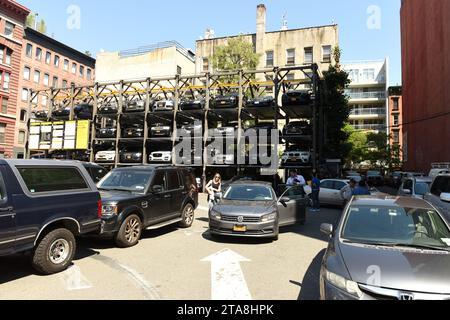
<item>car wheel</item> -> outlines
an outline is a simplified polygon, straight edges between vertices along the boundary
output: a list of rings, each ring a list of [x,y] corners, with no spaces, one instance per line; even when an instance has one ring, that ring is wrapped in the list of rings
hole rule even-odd
[[[127,217],[123,222],[115,238],[115,242],[117,246],[122,248],[126,248],[134,246],[139,242],[142,232],[142,224],[141,220],[138,216],[133,214]]]
[[[187,204],[184,208],[182,212],[181,218],[182,220],[180,223],[180,227],[184,228],[188,228],[191,227],[194,221],[194,206],[193,208],[192,204]]]
[[[32,262],[33,267],[39,272],[45,275],[49,275],[63,271],[68,268],[72,261],[76,250],[76,241],[72,232],[66,229],[57,229],[50,232],[42,238],[33,251]]]

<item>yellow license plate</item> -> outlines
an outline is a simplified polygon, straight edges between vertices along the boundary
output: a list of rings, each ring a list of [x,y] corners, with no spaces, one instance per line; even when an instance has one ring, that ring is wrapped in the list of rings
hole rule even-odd
[[[247,231],[247,227],[245,226],[234,226],[233,231],[236,232],[245,232]]]

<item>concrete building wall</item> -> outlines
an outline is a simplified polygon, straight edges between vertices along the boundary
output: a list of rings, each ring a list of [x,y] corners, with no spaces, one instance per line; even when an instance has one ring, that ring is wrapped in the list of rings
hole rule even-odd
[[[174,46],[167,48],[162,48],[154,50],[150,52],[128,56],[123,56],[118,52],[108,52],[98,53],[96,67],[96,75],[98,83],[107,82],[111,82],[123,80],[142,79],[150,77],[168,77],[176,75],[178,65],[182,70],[182,74],[193,74],[195,71],[195,62],[183,54]]]
[[[450,1],[434,0],[403,0],[401,10],[402,65],[403,79],[403,111],[404,123],[406,159],[405,169],[429,172],[432,162],[450,162],[450,23]]]
[[[13,1],[7,0],[0,0],[0,48],[3,52],[3,58],[0,62],[0,106],[7,105],[6,110],[0,109],[0,122],[2,139],[0,142],[0,157],[5,157],[10,158],[14,156],[15,128],[16,118],[16,111],[18,108],[17,98],[20,79],[22,44],[25,20],[30,11],[26,8]],[[14,26],[13,35],[6,35],[6,23],[10,23]],[[7,87],[4,83],[8,83]]]

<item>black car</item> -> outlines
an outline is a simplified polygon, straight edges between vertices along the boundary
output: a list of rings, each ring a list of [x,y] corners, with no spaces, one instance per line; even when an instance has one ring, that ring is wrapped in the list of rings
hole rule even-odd
[[[93,106],[89,104],[79,104],[81,105],[76,105],[74,108],[74,113],[76,118],[82,120],[91,120],[92,118],[92,116]]]
[[[63,271],[70,266],[76,250],[76,237],[90,233],[98,233],[100,229],[101,205],[100,195],[94,183],[84,168],[80,163],[71,161],[23,160],[0,160],[0,256],[27,252],[31,253],[31,263],[38,272],[46,275]]]
[[[101,140],[98,140],[94,141],[94,149],[99,150],[114,150],[115,148],[116,142],[114,141],[107,141]]]
[[[143,100],[140,100],[136,101],[128,101],[123,107],[123,111],[124,113],[141,112],[145,112],[146,104],[147,103]]]
[[[116,138],[117,133],[117,129],[115,128],[100,128],[102,129],[97,129],[96,136],[98,138]]]
[[[86,170],[87,171],[94,182],[94,183],[98,183],[108,172],[109,171],[105,168],[101,166],[94,163],[86,162],[81,162],[81,163]]]
[[[144,128],[140,125],[133,125],[135,126],[126,127],[123,129],[122,130],[122,137],[125,138],[140,138],[144,137]]]
[[[198,191],[196,179],[190,170],[177,168],[170,166],[148,166],[114,169],[98,184],[103,199],[102,234],[114,238],[116,244],[120,247],[130,247],[137,244],[144,229],[155,229],[172,224],[178,223],[183,229],[191,226],[194,220],[194,212],[198,204]]]
[[[118,112],[118,106],[117,102],[109,102],[111,103],[104,104],[98,107],[98,114],[117,114]]]
[[[205,101],[202,97],[202,99],[198,99],[184,100],[181,101],[179,106],[181,111],[198,110],[203,110],[205,107]]]
[[[119,152],[120,156],[120,163],[125,163],[123,164],[132,163],[142,163],[143,161],[143,155],[142,150],[123,149]]]
[[[223,108],[238,108],[239,104],[239,94],[237,93],[230,93],[232,94],[224,95],[220,95],[215,97],[212,101],[212,108],[218,109]],[[244,105],[246,100],[244,96]]]
[[[312,101],[311,95],[309,91],[297,90],[292,90],[285,93],[282,97],[282,102],[283,106],[306,106],[311,105]]]
[[[38,120],[48,120],[48,112],[43,110],[38,110],[40,111],[35,111],[33,114],[35,119]]]
[[[52,114],[55,118],[60,119],[69,119],[71,111],[71,108],[69,107],[60,107],[53,110]]]
[[[311,124],[310,124],[306,121],[293,121],[286,125],[283,130],[283,135],[286,136],[294,136],[298,137],[311,138],[313,135],[313,129]]]
[[[150,126],[150,136],[153,137],[171,137],[172,133],[171,127],[172,126],[161,123],[156,123]]]
[[[264,96],[266,97],[258,97],[247,100],[246,105],[246,107],[250,108],[259,107],[272,107],[275,105],[275,101],[273,97],[269,96]]]

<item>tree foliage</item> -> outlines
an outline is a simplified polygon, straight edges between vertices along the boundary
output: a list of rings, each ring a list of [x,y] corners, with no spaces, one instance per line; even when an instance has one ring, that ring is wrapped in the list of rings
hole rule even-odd
[[[216,71],[244,70],[249,69],[256,69],[260,58],[260,54],[255,53],[254,50],[253,44],[247,41],[241,36],[234,38],[230,38],[227,45],[218,46],[215,50],[215,53],[212,58],[213,66]]]
[[[46,23],[44,19],[41,19],[37,21],[37,15],[36,13],[31,13],[27,16],[26,21],[26,26],[30,28],[34,29],[39,32],[45,34],[47,33],[47,27]]]

